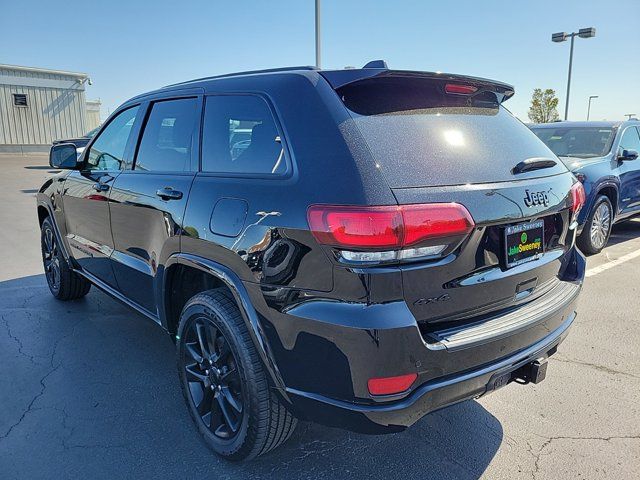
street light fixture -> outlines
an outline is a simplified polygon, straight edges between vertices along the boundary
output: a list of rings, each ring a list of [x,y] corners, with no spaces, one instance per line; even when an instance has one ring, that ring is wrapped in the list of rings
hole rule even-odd
[[[590,27],[588,28],[583,28],[576,32],[568,33],[564,32],[560,32],[552,34],[552,41],[556,43],[565,42],[569,37],[571,40],[570,52],[567,89],[565,111],[564,120],[568,120],[568,112],[572,65],[574,42],[575,37],[577,36],[581,38],[590,38],[595,36],[595,27]]]
[[[589,121],[590,114],[591,100],[595,98],[600,98],[596,95],[592,95],[590,96],[589,97],[588,108],[587,117],[587,121]]]
[[[623,114],[629,119],[627,120],[631,120],[633,116],[634,118],[636,114],[635,113],[631,113],[629,114]]]

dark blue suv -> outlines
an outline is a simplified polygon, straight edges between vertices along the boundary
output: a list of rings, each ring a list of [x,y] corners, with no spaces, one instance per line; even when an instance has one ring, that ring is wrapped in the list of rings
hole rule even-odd
[[[640,123],[637,119],[624,122],[559,122],[544,124],[530,125],[531,129],[567,166],[584,185],[587,197],[585,206],[578,216],[579,228],[579,236],[577,242],[582,251],[588,254],[599,253],[607,243],[613,223],[619,222],[640,214],[640,162],[637,155],[640,150]]]

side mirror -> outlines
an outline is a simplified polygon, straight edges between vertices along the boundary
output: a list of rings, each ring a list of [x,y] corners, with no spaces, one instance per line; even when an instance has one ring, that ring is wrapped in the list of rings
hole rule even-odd
[[[54,168],[65,169],[78,169],[78,153],[75,145],[71,143],[65,143],[52,146],[50,151],[49,162],[50,166]]]
[[[618,160],[623,161],[635,160],[639,157],[638,151],[630,149],[625,149],[617,156]]]

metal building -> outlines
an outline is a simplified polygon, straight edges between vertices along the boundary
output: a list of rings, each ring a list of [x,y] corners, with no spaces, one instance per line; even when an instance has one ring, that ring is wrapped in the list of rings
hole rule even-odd
[[[101,124],[100,114],[101,104],[101,100],[86,100],[87,124],[87,130],[91,130],[97,127]]]
[[[20,153],[48,151],[52,140],[77,137],[82,135],[99,124],[100,120],[99,115],[100,102],[87,102],[85,96],[85,84],[90,81],[87,74],[20,66],[4,65],[0,64],[0,152],[13,152]]]

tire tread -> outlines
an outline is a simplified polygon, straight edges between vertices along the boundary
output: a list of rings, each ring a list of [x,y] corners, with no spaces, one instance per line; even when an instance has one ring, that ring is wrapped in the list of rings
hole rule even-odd
[[[576,242],[580,250],[587,255],[593,255],[598,253],[603,249],[598,249],[592,244],[590,235],[591,225],[596,210],[602,202],[606,202],[609,206],[611,217],[610,221],[611,223],[609,229],[609,235],[606,240],[603,248],[607,245],[613,224],[614,218],[613,207],[609,198],[605,195],[601,194],[597,198],[584,224],[581,234],[577,237]]]
[[[60,287],[58,292],[51,291],[55,298],[62,301],[69,301],[79,299],[87,295],[91,287],[91,283],[79,274],[73,271],[61,251],[62,246],[58,245],[58,250],[57,255],[60,266]],[[46,217],[43,222],[42,226],[42,230],[47,227],[52,229],[54,233],[55,241],[59,244],[59,240],[55,233],[53,223],[50,217]]]
[[[264,454],[284,443],[291,436],[297,424],[297,420],[286,408],[282,403],[276,393],[272,391],[261,361],[234,298],[229,293],[222,289],[214,289],[197,294],[186,303],[183,312],[193,304],[211,305],[213,310],[222,312],[223,319],[237,336],[238,347],[245,350],[248,355],[250,365],[245,365],[244,369],[250,371],[254,381],[245,383],[245,387],[249,390],[249,396],[257,399],[257,414],[255,420],[249,422],[247,435],[244,443],[237,453],[229,458],[235,460],[248,460]],[[185,320],[183,316],[181,323]]]

